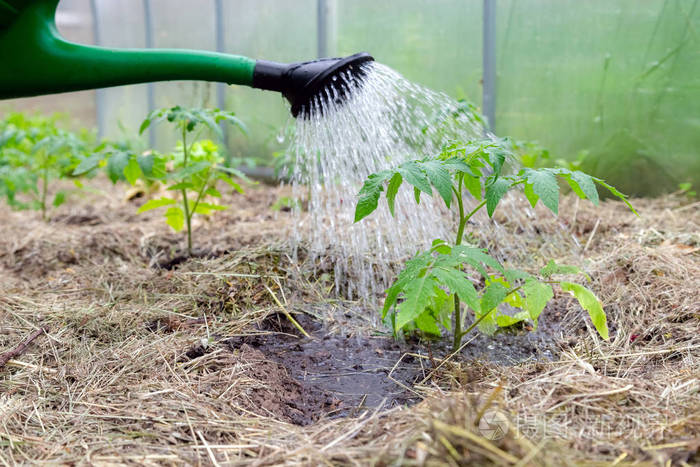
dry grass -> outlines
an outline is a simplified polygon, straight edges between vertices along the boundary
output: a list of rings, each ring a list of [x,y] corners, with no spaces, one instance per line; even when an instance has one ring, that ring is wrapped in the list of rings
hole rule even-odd
[[[44,225],[33,213],[0,212],[0,353],[12,349],[41,325],[50,330],[0,371],[0,464],[241,464],[270,465],[285,464],[526,465],[609,464],[690,465],[697,462],[700,439],[700,261],[700,205],[684,205],[675,197],[634,202],[642,217],[637,219],[618,203],[607,202],[599,210],[569,198],[563,201],[559,220],[543,215],[535,225],[524,210],[521,218],[499,219],[503,229],[482,238],[485,243],[536,227],[540,235],[517,235],[530,255],[521,261],[535,266],[546,255],[582,265],[594,278],[594,286],[606,305],[613,337],[605,343],[577,316],[581,311],[570,301],[560,361],[501,366],[482,362],[449,361],[416,389],[426,399],[415,407],[367,411],[352,419],[322,419],[308,427],[291,424],[274,404],[261,403],[273,380],[285,379],[285,370],[250,348],[232,352],[219,340],[256,331],[254,325],[281,308],[272,295],[289,311],[310,310],[320,302],[346,313],[348,304],[331,298],[332,279],[321,271],[309,272],[289,257],[285,241],[286,213],[272,214],[269,207],[280,193],[277,189],[254,189],[248,197],[229,200],[236,208],[198,227],[199,240],[215,257],[187,261],[170,271],[151,267],[155,259],[172,253],[180,237],[169,234],[156,216],[134,217],[134,208],[109,196],[97,196],[61,213],[63,220]],[[508,419],[506,437],[492,441],[480,435],[479,420],[490,417],[496,409]],[[200,356],[185,353],[205,347]]]

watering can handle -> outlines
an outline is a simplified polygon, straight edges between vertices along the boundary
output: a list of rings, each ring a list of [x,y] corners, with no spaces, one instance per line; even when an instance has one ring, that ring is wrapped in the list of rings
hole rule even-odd
[[[61,37],[55,25],[55,11],[59,0],[39,0],[25,1],[0,0],[0,63],[5,64],[0,72],[0,98],[13,98],[158,81],[177,80],[197,80],[223,82],[230,84],[252,85],[256,61],[248,57],[193,50],[169,49],[117,49],[89,46],[70,42]]]

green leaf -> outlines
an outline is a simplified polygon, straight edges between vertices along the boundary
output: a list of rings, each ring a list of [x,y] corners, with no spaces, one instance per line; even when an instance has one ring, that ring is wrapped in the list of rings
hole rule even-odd
[[[585,197],[589,199],[593,204],[598,205],[599,203],[599,196],[594,182],[592,177],[580,171],[573,171],[568,175],[567,180],[573,191],[577,193],[577,195],[583,199]]]
[[[168,186],[166,189],[170,191],[177,191],[185,189],[185,190],[190,189],[194,189],[195,187],[194,183],[188,182],[181,182]]]
[[[463,183],[471,195],[476,199],[480,201],[482,198],[482,193],[481,180],[477,177],[473,177],[466,174],[463,178]]]
[[[551,210],[554,214],[558,214],[559,194],[559,186],[555,175],[550,169],[524,169],[523,174],[526,179],[526,185],[532,185],[532,190],[541,200],[543,204]]]
[[[485,278],[489,277],[484,268],[479,264],[482,263],[505,275],[505,270],[501,264],[482,249],[463,245],[456,245],[452,250],[452,257],[459,262],[466,262],[479,271]]]
[[[395,322],[396,331],[401,329],[420,315],[430,303],[431,298],[435,296],[435,289],[437,285],[433,277],[425,275],[412,280],[406,287],[404,301],[398,305],[398,311]]]
[[[213,211],[221,211],[229,208],[226,206],[200,202],[197,205],[194,212],[200,214],[209,215]]]
[[[122,151],[118,151],[111,154],[108,160],[106,168],[108,176],[113,183],[115,183],[124,177],[124,169],[126,168],[130,158],[130,153]]]
[[[97,168],[104,157],[104,154],[98,153],[90,156],[82,160],[75,168],[72,172],[72,176],[78,176],[83,175]]]
[[[165,214],[166,222],[173,230],[177,232],[182,230],[184,226],[185,218],[184,214],[181,208],[173,206],[168,209]]]
[[[560,283],[562,290],[572,293],[576,298],[580,304],[588,313],[596,329],[602,338],[606,340],[609,338],[606,315],[604,311],[601,303],[594,293],[585,287],[579,284],[567,282]]]
[[[524,186],[524,193],[530,204],[533,208],[535,207],[538,200],[539,200],[539,196],[534,192],[533,187],[531,184],[526,183]]]
[[[433,312],[430,308],[426,308],[423,313],[422,313],[414,320],[416,327],[425,333],[434,336],[440,336],[440,329],[438,326],[438,322],[433,314]]]
[[[559,275],[563,275],[584,274],[590,281],[590,277],[586,274],[579,268],[573,265],[569,265],[557,264],[554,260],[550,260],[545,267],[540,270],[540,274],[545,278],[548,278],[555,274]]]
[[[496,316],[496,322],[499,327],[504,328],[512,326],[527,319],[529,315],[525,312],[516,312],[513,316],[502,314]]]
[[[133,186],[140,177],[141,177],[142,173],[140,166],[135,158],[130,158],[123,172],[126,179]]]
[[[463,302],[470,308],[477,311],[480,309],[479,298],[477,293],[473,285],[464,272],[459,270],[443,268],[440,267],[433,269],[432,273],[440,282],[448,287],[452,292],[457,294],[462,302]]]
[[[487,186],[485,196],[487,203],[487,210],[489,217],[492,217],[496,207],[504,195],[506,194],[510,187],[510,183],[507,179],[501,178],[497,178]]]
[[[204,192],[205,195],[210,196],[216,198],[221,198],[222,194],[214,187],[208,187]]]
[[[53,207],[57,207],[61,205],[65,202],[66,195],[64,191],[60,191],[55,194],[55,196],[53,200]]]
[[[482,316],[485,313],[490,311],[497,307],[506,298],[508,291],[500,282],[491,282],[486,288],[482,296],[480,308]]]
[[[432,195],[432,190],[430,185],[430,181],[427,176],[416,161],[409,161],[398,167],[398,172],[402,175],[406,182],[410,184],[419,190],[428,194],[428,195]]]
[[[414,187],[413,186],[414,197],[416,204],[420,204],[420,200],[421,192],[418,188]]]
[[[595,182],[609,190],[612,194],[622,200],[635,215],[639,216],[639,214],[631,204],[628,200],[626,195],[620,192],[614,187],[608,184],[601,179],[593,177],[593,179]]]
[[[143,134],[144,131],[150,126],[151,122],[151,116],[149,115],[141,124],[139,130],[139,134]]]
[[[396,172],[391,178],[388,185],[386,193],[386,197],[389,209],[392,216],[396,215],[395,214],[395,199],[398,193],[398,190],[402,183],[403,179],[400,173]]]
[[[522,288],[522,290],[525,295],[525,304],[524,308],[533,322],[536,330],[537,328],[538,318],[548,302],[553,298],[553,293],[551,285],[531,279],[526,281]]]
[[[167,178],[171,180],[183,180],[191,177],[205,171],[211,169],[211,163],[208,161],[200,161],[195,163],[191,164],[186,167],[173,172],[169,174]]]
[[[156,199],[150,200],[142,205],[137,212],[139,214],[151,210],[161,207],[166,206],[177,204],[177,201],[169,198],[160,198]]]
[[[436,160],[430,160],[421,164],[431,183],[436,189],[445,202],[446,205],[449,209],[452,198],[452,178],[448,170],[442,165],[442,161]]]
[[[383,189],[383,183],[389,176],[392,173],[388,171],[384,171],[373,174],[371,174],[364,183],[359,193],[359,197],[355,212],[354,222],[358,222],[371,213],[377,208],[379,198]]]
[[[432,256],[425,252],[407,261],[404,269],[400,271],[395,281],[387,291],[387,296],[385,300],[382,312],[382,318],[384,319],[391,308],[396,302],[399,295],[410,282],[421,275],[423,271],[433,260]]]

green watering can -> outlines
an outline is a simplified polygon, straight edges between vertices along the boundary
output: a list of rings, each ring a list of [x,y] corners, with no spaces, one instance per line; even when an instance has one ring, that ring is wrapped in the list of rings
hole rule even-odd
[[[0,99],[23,97],[141,83],[172,80],[196,80],[222,82],[281,92],[291,104],[291,112],[296,117],[310,115],[312,99],[317,95],[332,96],[339,103],[344,102],[355,87],[361,85],[365,72],[361,64],[374,60],[368,53],[360,53],[343,58],[323,59],[301,63],[287,64],[253,59],[241,56],[202,51],[175,49],[114,49],[83,45],[70,42],[61,37],[55,25],[55,13],[59,0],[0,0]]]

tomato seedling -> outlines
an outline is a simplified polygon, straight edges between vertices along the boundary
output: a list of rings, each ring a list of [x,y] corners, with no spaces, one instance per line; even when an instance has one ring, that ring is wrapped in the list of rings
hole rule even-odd
[[[111,156],[108,164],[115,176],[121,172],[132,185],[138,180],[149,182],[159,180],[167,185],[167,190],[179,193],[179,200],[166,196],[148,201],[139,209],[139,213],[159,208],[166,208],[164,216],[168,225],[175,231],[186,229],[188,254],[192,255],[192,219],[195,214],[209,215],[216,211],[228,209],[224,206],[208,202],[213,198],[220,198],[221,194],[217,189],[217,181],[226,182],[237,191],[244,193],[236,178],[247,181],[245,175],[237,170],[223,165],[224,159],[218,146],[210,140],[198,140],[198,131],[207,129],[221,136],[220,122],[231,124],[245,132],[245,126],[232,113],[213,109],[187,109],[177,106],[169,109],[160,109],[153,112],[145,119],[140,128],[140,133],[144,132],[150,125],[164,121],[174,124],[181,138],[175,151],[167,154],[159,154],[153,150],[140,156],[127,151],[117,152]],[[195,133],[193,138],[189,137],[190,133]]]
[[[525,196],[533,207],[540,201],[554,213],[558,213],[560,187],[557,179],[563,179],[578,196],[598,204],[599,200],[596,184],[604,187],[627,204],[634,211],[624,195],[602,180],[584,173],[563,168],[524,168],[515,174],[505,174],[503,168],[510,151],[506,141],[483,140],[446,146],[437,157],[405,162],[393,170],[386,170],[370,175],[361,188],[355,214],[356,223],[377,209],[380,197],[384,192],[390,213],[394,215],[396,195],[404,181],[413,187],[415,202],[420,203],[421,194],[433,195],[433,188],[443,200],[448,209],[455,210],[459,220],[455,240],[452,244],[440,239],[435,240],[429,250],[420,252],[407,263],[387,292],[381,316],[391,324],[395,333],[416,329],[432,335],[441,335],[440,327],[452,330],[454,351],[461,346],[462,338],[476,326],[485,333],[492,334],[500,327],[506,327],[529,319],[536,328],[539,315],[554,295],[552,286],[556,285],[573,295],[587,312],[601,337],[608,339],[607,319],[599,299],[585,285],[560,279],[561,275],[584,274],[576,267],[557,264],[551,260],[537,275],[506,267],[484,249],[464,243],[466,225],[472,217],[484,208],[490,217],[505,194],[516,187],[523,187]],[[462,303],[474,313],[474,323],[465,329]],[[476,286],[480,281],[471,278],[466,269],[467,265],[482,277],[485,285],[478,292]],[[498,308],[502,302],[521,310],[513,315],[502,313]],[[472,198],[476,206],[467,208]]]
[[[91,135],[85,131],[78,134],[61,129],[56,125],[61,116],[41,117],[43,116],[28,117],[19,113],[13,113],[0,123],[0,194],[6,198],[9,205],[15,209],[32,209],[41,210],[43,220],[48,220],[50,206],[57,207],[65,202],[67,192],[63,190],[58,191],[53,195],[53,200],[49,200],[49,186],[51,181],[57,179],[73,178],[77,186],[82,186],[72,172],[83,158],[89,157],[95,150]],[[85,171],[80,175],[87,175],[89,171]]]

